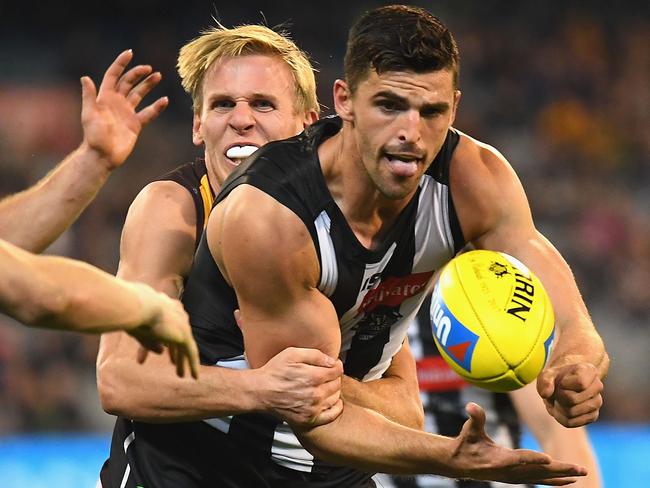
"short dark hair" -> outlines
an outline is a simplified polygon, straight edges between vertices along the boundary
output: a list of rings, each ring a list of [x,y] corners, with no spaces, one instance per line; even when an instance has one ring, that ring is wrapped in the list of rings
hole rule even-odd
[[[344,64],[346,80],[352,92],[368,75],[371,68],[379,74],[390,71],[411,71],[417,73],[422,73],[447,69],[452,70],[454,87],[458,87],[458,81],[460,66],[460,57],[458,47],[453,36],[446,26],[436,17],[426,10],[418,7],[399,5],[391,5],[378,8],[365,13],[352,27],[349,34]]]

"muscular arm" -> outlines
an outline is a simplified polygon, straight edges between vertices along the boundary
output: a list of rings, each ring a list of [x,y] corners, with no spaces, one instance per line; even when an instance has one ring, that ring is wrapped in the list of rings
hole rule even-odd
[[[381,379],[365,382],[360,382],[347,376],[343,376],[342,390],[345,401],[376,411],[389,419],[402,425],[420,430],[424,428],[424,413],[420,397],[415,361],[406,338],[401,349],[392,359],[390,366]]]
[[[554,306],[558,339],[548,365],[538,380],[538,389],[546,401],[547,407],[557,420],[567,426],[583,425],[596,419],[601,405],[602,378],[607,374],[609,361],[604,345],[591,320],[568,265],[549,241],[535,229],[527,200],[518,178],[505,159],[495,150],[463,135],[455,154],[451,168],[451,185],[454,201],[465,237],[478,248],[500,250],[515,256],[532,269],[544,284]]]
[[[319,272],[316,252],[308,232],[296,215],[257,189],[243,185],[235,189],[212,213],[207,230],[210,249],[224,276],[234,287],[244,318],[242,330],[248,362],[254,367],[262,364],[279,351],[290,346],[315,347],[330,355],[339,354],[341,337],[336,313],[332,304],[316,287]],[[565,470],[573,475],[583,472],[577,468],[553,463],[541,467],[550,460],[543,455],[527,451],[512,451],[495,446],[483,433],[484,413],[474,404],[468,408],[472,418],[464,427],[462,435],[455,439],[430,434],[399,425],[366,408],[344,401],[343,412],[332,422],[312,428],[293,427],[304,446],[314,454],[330,462],[352,466],[362,470],[395,473],[432,473],[455,477],[472,477],[478,479],[538,480],[549,477],[544,471]],[[520,470],[529,469],[535,472],[522,474]]]
[[[534,385],[530,384],[523,388],[509,393],[518,415],[535,437],[544,452],[558,459],[580,464],[588,468],[588,475],[580,479],[572,486],[576,488],[598,488],[602,487],[597,461],[592,449],[585,426],[571,429],[558,424],[548,413],[541,398],[537,395]]]
[[[318,351],[286,351],[265,369],[242,371],[213,367],[201,366],[199,381],[189,381],[177,377],[172,367],[163,358],[153,357],[140,367],[134,368],[137,343],[125,333],[115,333],[102,336],[98,358],[98,387],[103,408],[110,413],[148,422],[174,422],[200,419],[253,411],[271,411],[307,421],[311,419],[311,412],[334,395],[338,398],[338,377],[341,373],[340,364],[316,369],[310,365],[326,365],[327,358]],[[138,196],[129,210],[122,236],[119,276],[126,279],[142,281],[171,296],[179,297],[184,277],[188,274],[194,253],[196,215],[192,198],[186,190],[176,183],[166,181],[149,184]],[[313,388],[309,385],[299,388],[296,382],[303,378],[312,380],[319,386]],[[294,405],[298,393],[303,395],[304,408]]]
[[[161,98],[138,112],[136,108],[142,99],[161,79],[160,73],[152,73],[151,66],[139,65],[123,73],[132,57],[130,50],[119,55],[106,72],[98,92],[89,77],[82,77],[82,123],[85,136],[82,144],[33,187],[4,199],[0,201],[0,237],[33,252],[41,252],[72,224],[87,205],[91,202],[105,182],[112,170],[122,164],[130,153],[142,128],[160,114],[167,104],[167,98]]]

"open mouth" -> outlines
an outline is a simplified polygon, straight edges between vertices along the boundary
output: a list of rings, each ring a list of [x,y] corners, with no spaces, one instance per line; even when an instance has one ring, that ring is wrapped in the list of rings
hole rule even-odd
[[[241,145],[234,145],[230,147],[226,150],[225,155],[234,165],[238,165],[247,158],[255,152],[258,148],[258,146],[250,144],[245,144]]]
[[[397,176],[406,177],[414,176],[418,170],[418,165],[423,159],[413,154],[395,154],[385,153],[384,156],[388,163],[391,169],[391,172]]]

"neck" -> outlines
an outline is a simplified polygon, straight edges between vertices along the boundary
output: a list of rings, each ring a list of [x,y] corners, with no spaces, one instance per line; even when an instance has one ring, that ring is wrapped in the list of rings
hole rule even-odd
[[[367,248],[372,249],[379,245],[409,202],[412,195],[402,199],[396,200],[387,198],[379,191],[366,170],[361,159],[356,141],[346,122],[339,133],[325,141],[319,148],[319,157],[328,188],[358,240]]]
[[[205,161],[208,179],[211,188],[215,196],[219,193],[221,186],[223,182],[214,170],[211,164],[209,164],[207,158],[206,154]]]

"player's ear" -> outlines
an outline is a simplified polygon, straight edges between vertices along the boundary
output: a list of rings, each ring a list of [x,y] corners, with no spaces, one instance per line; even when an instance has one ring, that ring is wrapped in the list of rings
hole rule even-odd
[[[461,97],[462,94],[460,90],[456,90],[454,91],[454,95],[450,125],[453,125],[457,111],[457,110]]]
[[[336,113],[345,121],[352,121],[354,113],[352,107],[352,94],[346,81],[339,79],[337,79],[334,84],[333,89],[333,96]]]
[[[303,122],[303,129],[314,123],[318,120],[319,116],[318,114],[319,113],[314,110],[309,110],[305,112],[305,116]]]
[[[195,112],[193,117],[192,136],[192,140],[194,145],[199,146],[204,143],[203,137],[201,131],[201,119],[200,114]]]

